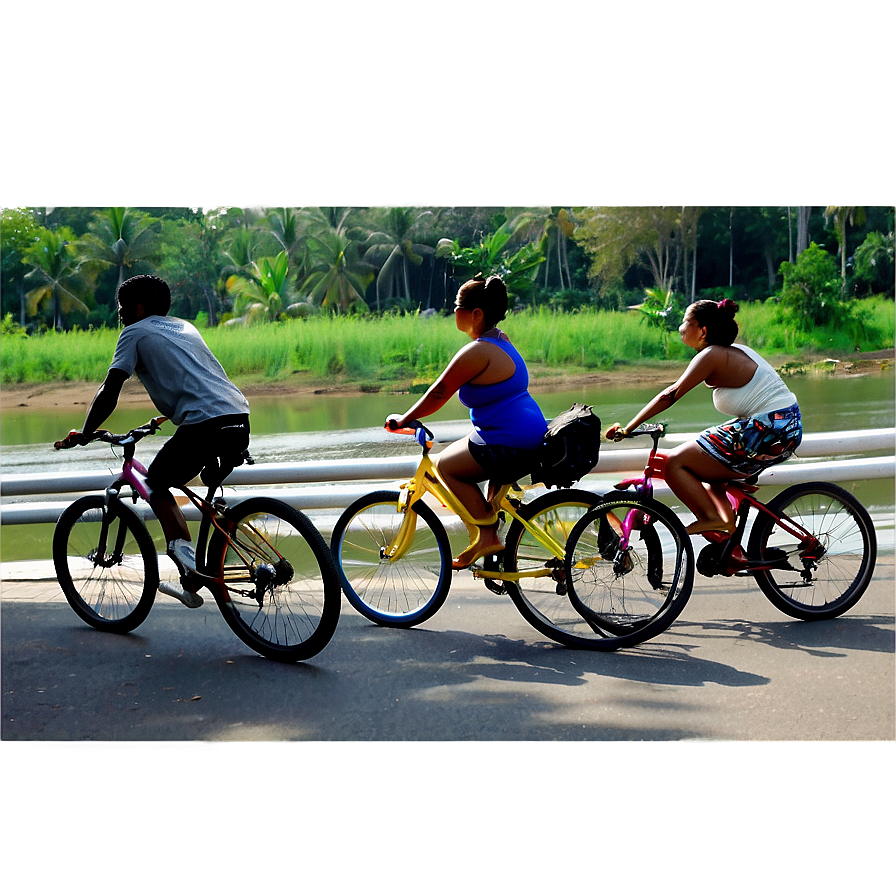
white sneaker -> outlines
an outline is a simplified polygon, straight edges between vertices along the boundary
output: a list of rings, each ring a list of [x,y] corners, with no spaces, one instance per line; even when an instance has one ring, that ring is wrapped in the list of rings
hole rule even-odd
[[[175,563],[178,567],[181,575],[196,572],[196,564],[195,551],[192,542],[179,538],[169,542],[167,550],[168,555]]]
[[[192,592],[181,589],[167,582],[159,584],[158,588],[159,592],[175,598],[189,608],[197,608],[203,605],[203,598],[199,595]]]

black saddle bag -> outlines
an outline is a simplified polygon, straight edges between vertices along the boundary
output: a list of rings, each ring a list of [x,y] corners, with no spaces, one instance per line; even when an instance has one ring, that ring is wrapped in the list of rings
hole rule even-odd
[[[532,483],[541,482],[548,487],[567,488],[592,470],[598,462],[601,432],[601,421],[592,411],[592,406],[576,402],[570,409],[554,418],[549,424],[538,465],[532,473]]]

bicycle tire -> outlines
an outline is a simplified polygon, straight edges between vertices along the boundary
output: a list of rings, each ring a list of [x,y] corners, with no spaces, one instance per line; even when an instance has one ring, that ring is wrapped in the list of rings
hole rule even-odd
[[[107,505],[104,497],[96,495],[79,498],[61,513],[54,531],[52,549],[57,579],[70,606],[81,619],[98,630],[116,633],[129,633],[146,619],[153,605],[159,582],[158,559],[152,538],[137,513],[117,500]]]
[[[617,493],[590,510],[577,524],[567,543],[566,566],[571,604],[602,638],[590,639],[592,649],[610,651],[633,646],[655,637],[667,629],[681,613],[692,592],[695,570],[693,549],[685,528],[672,509],[653,499]],[[632,530],[627,548],[621,550],[621,523],[632,511],[640,516],[637,528]]]
[[[747,551],[749,561],[763,561],[769,559],[771,551],[787,553],[786,568],[753,572],[756,583],[773,605],[787,615],[804,620],[819,620],[837,617],[855,605],[867,589],[876,563],[877,547],[873,523],[867,511],[851,493],[831,483],[810,482],[797,484],[784,490],[767,504],[767,510],[779,517],[786,517],[811,532],[825,550],[818,560],[811,559],[815,552],[801,548],[795,537],[787,533],[770,514],[762,513],[753,525]],[[798,569],[791,560],[800,560]]]
[[[591,647],[590,641],[601,637],[572,607],[568,598],[564,559],[545,547],[517,520],[513,520],[507,531],[503,559],[503,571],[510,573],[535,573],[540,574],[505,581],[506,591],[523,618],[539,632],[564,645],[574,647]],[[563,551],[569,536],[582,516],[602,500],[599,494],[580,489],[561,489],[544,494],[519,508],[519,516],[526,521],[534,521],[539,528],[554,536]]]
[[[334,528],[331,543],[331,549],[345,595],[351,606],[370,621],[386,627],[408,628],[428,620],[439,610],[446,600],[451,584],[451,550],[446,530],[433,510],[418,500],[411,512],[417,517],[412,546],[402,557],[391,561],[383,557],[383,549],[393,541],[404,519],[404,513],[398,510],[399,491],[376,491],[356,500],[341,515]]]
[[[329,642],[337,626],[341,605],[339,580],[329,549],[319,531],[303,513],[276,499],[262,496],[244,500],[225,510],[225,518],[232,526],[229,538],[216,529],[210,542],[206,570],[210,575],[223,579],[223,585],[208,583],[217,605],[228,626],[245,644],[266,658],[281,662],[295,662],[305,660],[319,653]]]

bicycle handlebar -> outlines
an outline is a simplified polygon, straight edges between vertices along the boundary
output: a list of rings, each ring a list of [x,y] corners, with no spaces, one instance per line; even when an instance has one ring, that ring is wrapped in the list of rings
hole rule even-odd
[[[431,447],[434,440],[434,434],[423,424],[418,420],[410,420],[407,426],[399,428],[393,428],[393,421],[387,421],[384,428],[389,432],[396,434],[414,435],[421,447],[426,448]]]
[[[134,443],[149,435],[154,434],[168,418],[163,416],[159,416],[152,419],[146,423],[123,434],[116,434],[100,429],[88,434],[73,430],[62,440],[53,443],[56,450],[66,449],[82,445],[86,445],[94,441],[102,441],[117,446]]]
[[[656,443],[666,433],[666,425],[662,423],[651,424],[645,423],[628,432],[618,430],[616,436],[612,439],[615,443],[630,438],[646,435],[652,437]]]

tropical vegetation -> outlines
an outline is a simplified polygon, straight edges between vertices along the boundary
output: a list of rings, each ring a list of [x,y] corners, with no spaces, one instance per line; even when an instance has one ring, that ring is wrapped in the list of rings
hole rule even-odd
[[[80,208],[4,208],[0,222],[4,383],[23,375],[11,372],[13,335],[30,337],[27,353],[49,365],[48,353],[37,351],[37,340],[74,331],[117,330],[115,291],[123,279],[139,273],[157,273],[171,284],[174,314],[195,321],[211,333],[242,332],[234,344],[246,345],[247,330],[265,329],[260,341],[280,358],[256,364],[255,373],[312,368],[302,358],[302,347],[328,353],[324,367],[344,374],[355,362],[331,340],[340,319],[378,321],[380,349],[351,349],[384,369],[392,369],[384,323],[397,315],[410,316],[418,328],[422,318],[449,314],[458,285],[470,276],[498,274],[504,278],[515,310],[554,333],[555,315],[573,312],[594,326],[597,314],[624,312],[643,330],[639,345],[653,345],[650,355],[674,357],[677,340],[670,338],[688,303],[700,298],[734,298],[746,309],[763,307],[765,324],[825,349],[830,328],[857,343],[867,343],[872,330],[860,331],[869,308],[894,301],[894,209],[888,207],[532,207]],[[420,375],[442,360],[420,363],[418,358],[406,368]],[[593,363],[606,363],[602,350],[595,346]],[[546,358],[553,353],[543,343],[534,350]],[[875,337],[892,346],[892,331]],[[619,346],[606,357],[623,358]]]

